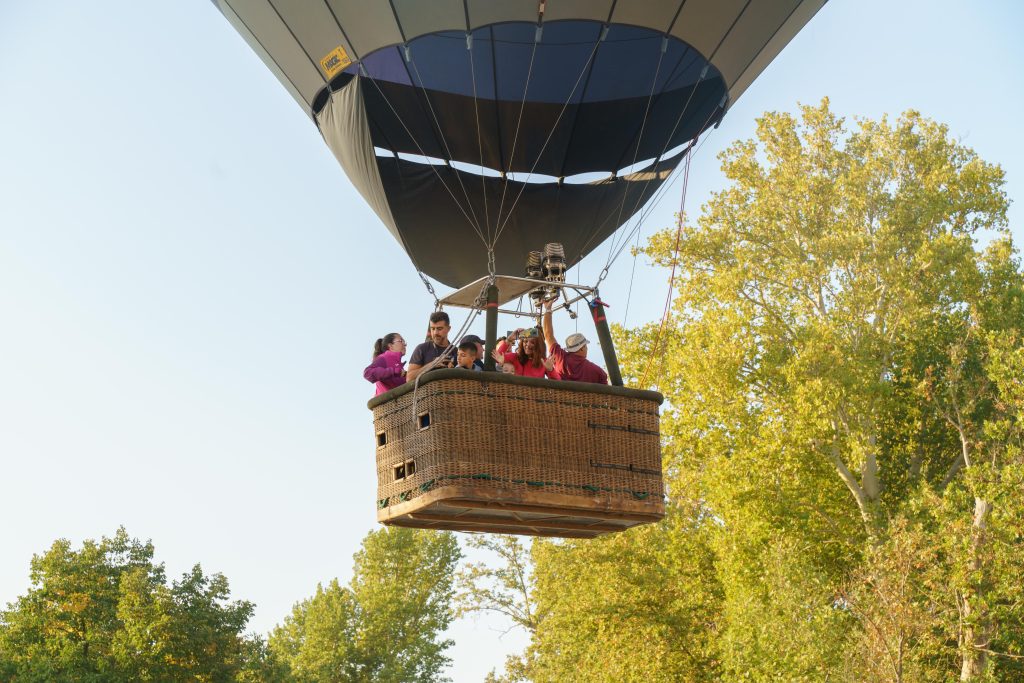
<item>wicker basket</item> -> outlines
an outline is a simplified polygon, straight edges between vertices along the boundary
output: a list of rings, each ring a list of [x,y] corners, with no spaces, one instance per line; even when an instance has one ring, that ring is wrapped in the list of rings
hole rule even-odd
[[[378,520],[385,524],[423,528],[571,537],[590,537],[661,519],[664,513],[658,409],[663,397],[655,392],[599,385],[528,378],[490,372],[435,370],[421,376],[418,388],[409,383],[369,401],[374,416],[378,481]]]

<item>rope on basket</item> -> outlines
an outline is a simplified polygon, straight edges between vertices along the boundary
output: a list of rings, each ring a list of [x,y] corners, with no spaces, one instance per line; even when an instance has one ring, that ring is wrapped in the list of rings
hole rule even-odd
[[[457,340],[462,338],[468,331],[473,319],[482,312],[487,296],[487,290],[496,281],[494,246],[488,246],[488,278],[481,288],[466,319],[455,334],[453,338]],[[416,420],[418,416],[418,390],[420,378],[429,370],[436,367],[450,357],[458,345],[451,340],[444,352],[428,365],[419,373],[414,381],[413,398],[412,405],[413,409],[412,419]],[[420,276],[435,299],[436,309],[440,309],[440,303],[426,279],[420,271]]]

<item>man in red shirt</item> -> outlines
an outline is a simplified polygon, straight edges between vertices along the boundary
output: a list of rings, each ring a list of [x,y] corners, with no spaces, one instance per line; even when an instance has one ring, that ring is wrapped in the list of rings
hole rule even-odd
[[[554,362],[555,371],[559,373],[563,380],[603,384],[607,384],[608,380],[606,372],[600,367],[587,359],[587,354],[589,341],[580,333],[571,334],[566,339],[566,344],[564,349],[558,344],[553,330],[551,306],[550,302],[545,302],[542,324],[549,355]]]

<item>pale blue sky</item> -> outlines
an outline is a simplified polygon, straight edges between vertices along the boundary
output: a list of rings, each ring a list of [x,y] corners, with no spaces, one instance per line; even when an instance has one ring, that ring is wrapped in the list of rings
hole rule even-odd
[[[12,600],[28,587],[28,559],[60,536],[76,541],[111,533],[123,523],[132,535],[151,538],[173,574],[197,562],[229,576],[234,594],[258,604],[251,628],[266,632],[321,581],[350,575],[352,554],[375,523],[372,419],[364,404],[373,390],[361,377],[374,338],[393,329],[416,339],[433,304],[395,242],[354,192],[309,119],[212,5],[204,0],[160,4],[112,0],[97,3],[0,0],[0,520],[0,603]],[[767,109],[789,110],[827,95],[842,115],[875,117],[913,107],[942,122],[987,160],[1004,166],[1011,199],[1024,187],[1024,144],[1016,126],[1024,103],[1023,9],[1016,1],[898,2],[832,0],[736,104],[693,161],[688,204],[691,214],[722,182],[714,155],[732,140],[752,134],[754,116]],[[498,639],[499,621],[463,621],[452,628],[455,681],[478,680],[524,640],[519,635]],[[631,323],[659,318],[668,276],[640,262],[629,311]],[[632,262],[625,256],[602,288],[613,321],[622,321]],[[680,197],[676,188],[649,217],[644,233],[669,224]],[[605,246],[570,277],[592,282],[607,256]],[[1019,242],[1024,218],[1016,204],[1009,215]],[[555,326],[563,337],[572,324],[563,319]]]

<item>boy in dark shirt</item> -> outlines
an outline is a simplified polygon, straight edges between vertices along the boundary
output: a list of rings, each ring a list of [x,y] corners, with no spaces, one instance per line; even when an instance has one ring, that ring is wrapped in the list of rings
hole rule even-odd
[[[485,366],[483,362],[484,352],[484,341],[478,336],[473,334],[469,334],[462,337],[459,348],[462,348],[462,343],[467,341],[475,344],[477,352],[476,360],[474,362],[474,366],[481,371],[485,370]]]
[[[483,368],[477,365],[478,353],[477,343],[465,339],[458,347],[456,367],[473,371],[482,371]]]

